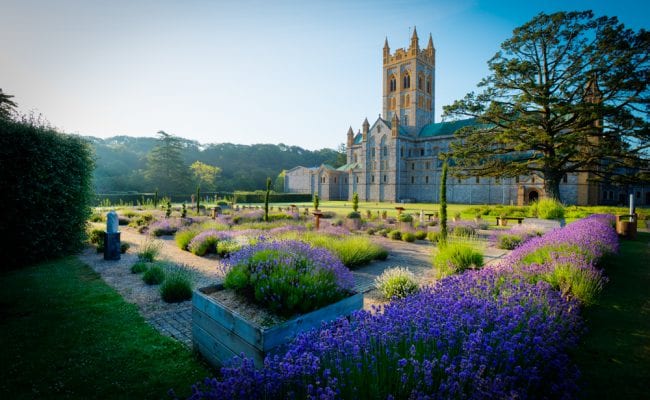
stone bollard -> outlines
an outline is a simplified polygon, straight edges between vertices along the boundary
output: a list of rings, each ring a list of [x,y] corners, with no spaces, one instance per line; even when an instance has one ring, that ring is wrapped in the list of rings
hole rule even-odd
[[[120,260],[121,256],[121,250],[119,226],[119,222],[117,214],[115,211],[110,211],[107,215],[107,227],[105,235],[104,258],[106,260]]]

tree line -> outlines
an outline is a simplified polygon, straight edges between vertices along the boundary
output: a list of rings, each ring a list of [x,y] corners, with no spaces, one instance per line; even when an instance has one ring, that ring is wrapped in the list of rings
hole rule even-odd
[[[259,190],[265,188],[267,176],[273,178],[273,191],[281,192],[283,188],[283,171],[299,165],[310,167],[325,163],[337,167],[346,163],[344,152],[331,149],[307,150],[297,146],[266,144],[245,145],[226,143],[202,145],[195,141],[175,136],[160,130],[156,138],[144,137],[117,136],[105,139],[87,137],[95,151],[96,163],[94,174],[94,185],[96,193],[126,192],[152,192],[157,190],[161,193],[193,193],[199,185],[203,191],[216,191],[231,192],[237,190]]]

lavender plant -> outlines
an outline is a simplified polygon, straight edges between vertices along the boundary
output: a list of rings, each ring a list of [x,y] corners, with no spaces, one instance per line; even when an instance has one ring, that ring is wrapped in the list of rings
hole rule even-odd
[[[229,267],[223,285],[247,296],[252,300],[269,308],[269,310],[280,315],[289,316],[299,313],[305,313],[337,301],[347,296],[354,286],[352,274],[335,256],[325,249],[314,248],[305,243],[297,241],[283,241],[279,242],[261,242],[256,245],[245,248],[231,255],[228,263]]]

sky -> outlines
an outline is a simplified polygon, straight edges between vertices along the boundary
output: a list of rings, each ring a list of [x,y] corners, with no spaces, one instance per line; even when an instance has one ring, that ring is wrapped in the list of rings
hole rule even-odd
[[[540,13],[592,9],[597,16],[617,16],[629,29],[649,29],[650,3],[646,0],[589,1],[575,0],[430,0],[426,1],[340,0],[325,1],[89,0],[0,0],[0,86],[6,94],[14,95],[20,111],[41,113],[52,125],[65,132],[105,138],[118,135],[153,136],[160,130],[202,143],[282,143],[310,149],[333,148],[344,142],[350,125],[357,132],[366,116],[372,123],[382,111],[382,48],[386,37],[392,50],[408,46],[413,27],[417,27],[421,47],[425,47],[430,33],[436,48],[435,122],[441,122],[442,107],[476,89],[476,84],[488,74],[487,62],[499,49],[500,43],[512,36],[512,30]]]

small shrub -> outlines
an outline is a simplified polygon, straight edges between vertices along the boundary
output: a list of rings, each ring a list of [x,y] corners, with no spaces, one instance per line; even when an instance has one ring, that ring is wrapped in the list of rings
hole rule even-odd
[[[419,240],[423,240],[427,238],[427,232],[423,231],[416,231],[415,236],[416,239]]]
[[[582,268],[570,262],[561,262],[552,266],[550,273],[542,275],[542,279],[549,283],[553,287],[561,292],[564,297],[569,297],[578,299],[584,306],[594,305],[607,280],[599,271],[593,268]]]
[[[199,230],[191,228],[187,228],[182,230],[177,231],[175,235],[175,241],[178,247],[183,250],[188,250],[188,246],[192,239],[199,234]]]
[[[121,242],[120,247],[120,251],[122,254],[126,253],[129,248],[130,248],[130,244],[127,242]]]
[[[427,235],[427,240],[428,240],[433,243],[437,243],[441,240],[442,236],[441,232],[437,231],[432,231],[434,232],[428,232]]]
[[[389,300],[393,298],[403,298],[418,291],[419,287],[417,279],[413,273],[406,268],[398,267],[385,270],[375,281],[376,286],[382,293],[385,298]]]
[[[176,273],[166,277],[160,288],[161,298],[168,303],[174,303],[189,300],[192,298],[192,285],[189,279],[185,274]]]
[[[338,215],[334,212],[330,211],[323,211],[322,214],[321,218],[326,219],[331,219],[336,217]]]
[[[224,257],[228,257],[232,253],[239,251],[242,247],[242,245],[236,241],[232,240],[223,240],[217,242],[216,248],[216,252],[219,256]]]
[[[215,253],[217,249],[217,244],[221,238],[223,234],[218,231],[214,230],[209,230],[200,233],[195,236],[190,242],[187,247],[189,251],[198,256],[203,256],[208,253]]]
[[[129,218],[121,216],[118,216],[118,225],[123,226],[125,226],[129,224],[130,220]]]
[[[383,228],[378,231],[377,230],[377,234],[383,237],[387,237],[389,232],[390,231],[386,228]]]
[[[414,242],[416,239],[416,237],[414,233],[408,232],[406,232],[402,234],[402,240],[406,242]]]
[[[135,263],[131,266],[131,273],[135,274],[142,273],[148,270],[149,269],[149,265],[150,263],[143,261],[140,260]]]
[[[347,218],[355,219],[359,219],[361,218],[361,214],[359,212],[355,211],[354,211],[347,214]]]
[[[147,269],[143,274],[142,278],[144,282],[148,285],[155,285],[159,284],[163,282],[165,278],[165,271],[158,265],[154,265]]]
[[[138,254],[138,258],[144,261],[153,262],[160,253],[162,246],[162,242],[158,240],[147,239],[143,244]]]
[[[461,225],[457,226],[455,226],[452,231],[452,235],[456,236],[457,237],[461,237],[468,238],[474,236],[476,233],[475,229],[471,226]]]
[[[405,223],[411,223],[413,220],[413,218],[411,214],[407,214],[403,213],[399,215],[399,221]]]
[[[135,228],[139,228],[148,226],[153,220],[154,219],[152,214],[150,213],[144,213],[140,214],[136,217],[131,219],[131,220],[128,225],[129,226]]]
[[[560,219],[564,218],[564,206],[558,201],[554,199],[548,198],[543,198],[538,202],[531,205],[531,211],[539,217],[537,218],[548,219]]]
[[[90,231],[88,239],[90,243],[95,245],[97,249],[97,253],[100,253],[104,251],[105,241],[105,232],[101,229],[94,229]]]
[[[388,237],[393,240],[401,240],[402,235],[400,231],[398,230],[393,230],[388,233]]]
[[[498,248],[508,250],[512,250],[519,246],[523,241],[522,237],[516,235],[508,234],[504,234],[499,236],[497,246]]]
[[[90,222],[97,222],[95,223],[105,222],[105,217],[100,213],[92,213],[89,219]]]
[[[369,235],[374,235],[377,231],[377,229],[373,227],[369,227],[368,229],[367,227],[366,233]]]
[[[470,268],[479,268],[483,266],[483,255],[470,246],[465,244],[457,243],[449,243],[439,248],[433,263],[437,270],[437,275],[438,279],[457,273],[461,273]]]

